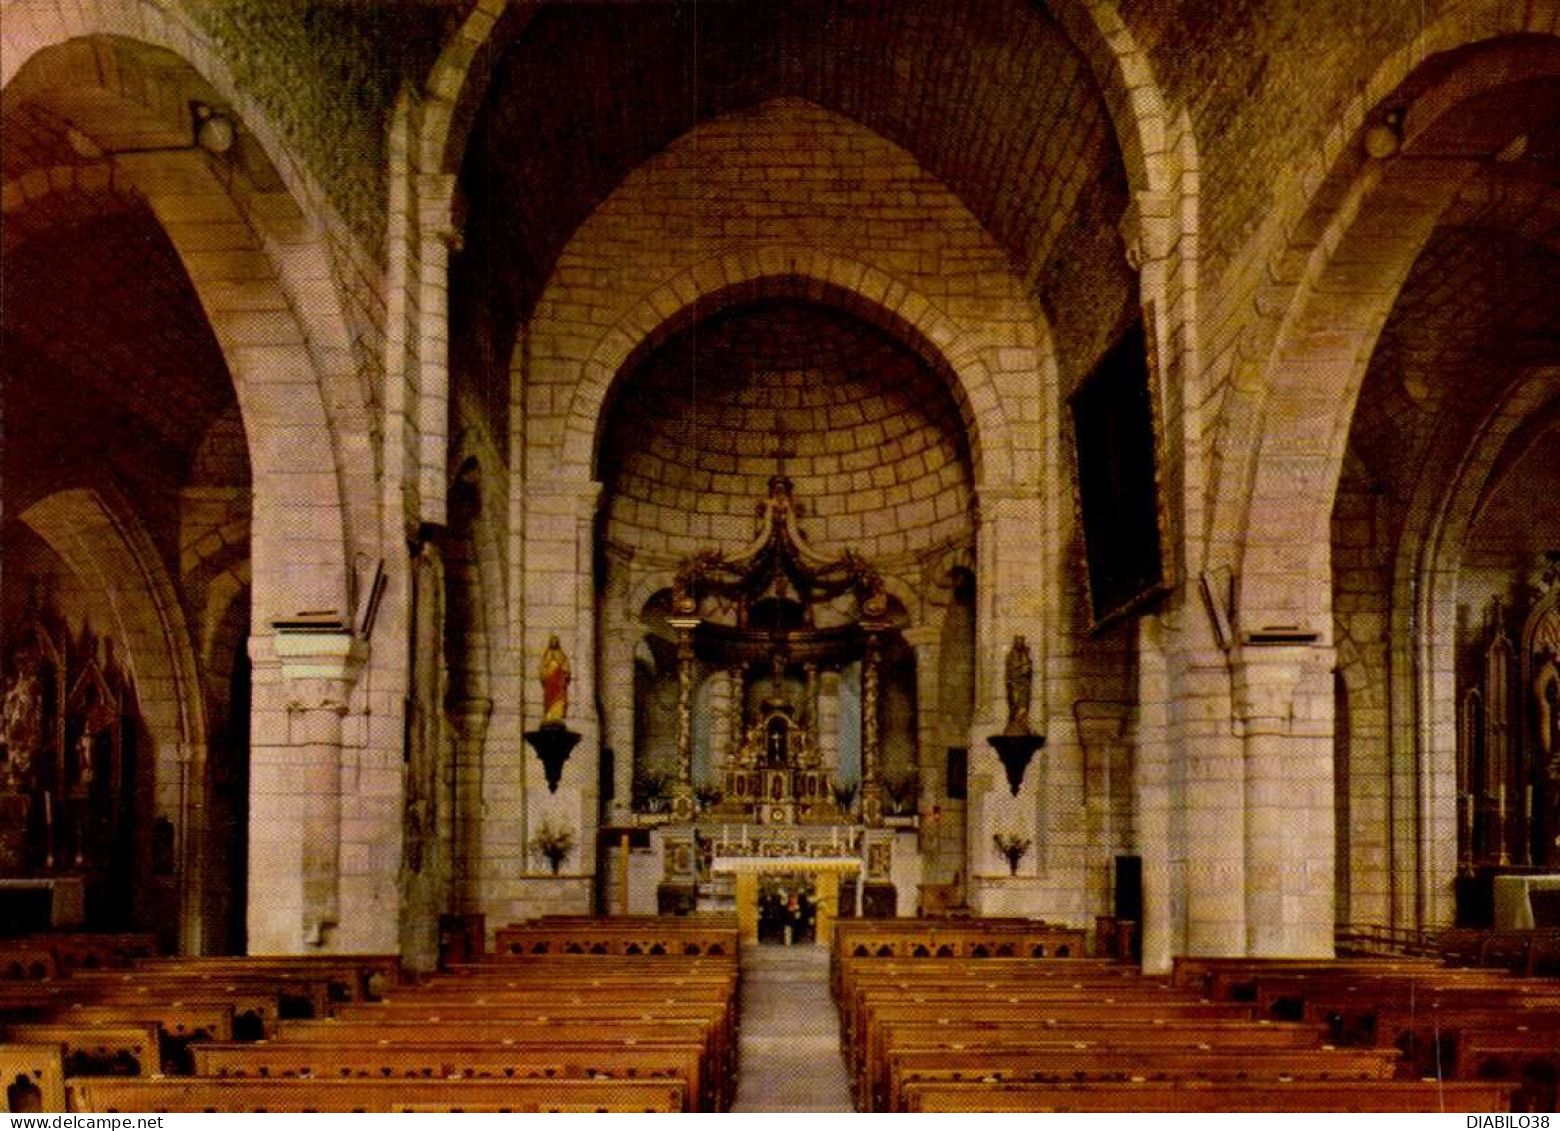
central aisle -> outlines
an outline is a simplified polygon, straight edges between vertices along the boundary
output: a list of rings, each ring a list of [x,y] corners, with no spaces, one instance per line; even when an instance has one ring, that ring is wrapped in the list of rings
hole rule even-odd
[[[792,1111],[853,1112],[849,1076],[841,1053],[837,1011],[829,990],[829,953],[824,947],[808,945],[792,947],[757,945],[742,948],[738,1085],[733,1112],[781,1112]]]

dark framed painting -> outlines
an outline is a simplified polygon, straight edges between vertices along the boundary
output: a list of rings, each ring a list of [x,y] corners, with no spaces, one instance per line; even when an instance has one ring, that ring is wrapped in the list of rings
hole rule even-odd
[[[1159,479],[1160,439],[1156,418],[1155,371],[1143,321],[1131,325],[1069,399],[1073,418],[1076,488],[1084,547],[1092,627],[1097,631],[1148,607],[1166,592],[1171,582],[1166,563],[1163,513]]]

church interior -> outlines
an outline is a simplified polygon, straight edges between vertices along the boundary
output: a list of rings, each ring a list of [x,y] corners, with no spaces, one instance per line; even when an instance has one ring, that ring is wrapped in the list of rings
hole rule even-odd
[[[842,1039],[875,1026],[870,977],[838,954],[1084,958],[1217,988],[1236,963],[1345,961],[1365,939],[1417,961],[1447,938],[1524,938],[1527,971],[1560,973],[1560,109],[1560,5],[1553,0],[774,0],[2,0],[0,14],[0,914],[10,938],[143,936],[168,961],[395,956],[404,979],[497,951],[561,963],[566,949],[717,964],[742,949],[834,953]],[[907,1106],[896,1064],[867,1061],[853,1103]]]

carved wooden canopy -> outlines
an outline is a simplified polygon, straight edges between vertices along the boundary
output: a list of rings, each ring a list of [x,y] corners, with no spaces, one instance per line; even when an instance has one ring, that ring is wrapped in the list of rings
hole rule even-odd
[[[849,593],[856,596],[859,621],[880,621],[888,612],[882,579],[874,568],[852,550],[836,558],[827,558],[809,546],[796,525],[791,479],[778,473],[769,480],[769,497],[760,505],[758,534],[748,546],[733,554],[712,549],[701,551],[684,560],[673,582],[673,615],[699,617],[706,598],[723,598],[736,606],[738,630],[752,628],[750,615],[754,607],[773,598],[801,606],[804,629],[813,629],[813,608]]]

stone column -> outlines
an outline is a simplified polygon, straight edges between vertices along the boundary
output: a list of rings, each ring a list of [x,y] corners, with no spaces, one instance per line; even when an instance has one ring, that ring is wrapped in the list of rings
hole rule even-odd
[[[971,788],[966,810],[966,865],[972,906],[982,913],[1061,916],[1061,910],[1043,906],[1047,899],[1037,885],[1045,852],[1041,799],[1046,753],[1035,753],[1014,797],[1003,766],[987,738],[1003,733],[1007,719],[1005,676],[1007,654],[1017,636],[1024,636],[1030,648],[1034,679],[1030,708],[1031,729],[1043,736],[1049,728],[1047,608],[1049,551],[1036,551],[1036,534],[1045,530],[1043,500],[1037,488],[987,488],[981,492],[976,537],[976,605],[975,704],[968,744]],[[1031,848],[1018,869],[1027,886],[1012,883],[1007,864],[994,847],[993,836],[1002,831],[1031,839]],[[991,789],[981,790],[975,784],[983,778],[992,781]],[[994,881],[989,892],[983,891],[980,876]]]
[[[564,727],[582,736],[563,763],[556,790],[548,788],[542,760],[530,747],[518,751],[522,789],[513,802],[519,811],[503,823],[488,821],[495,854],[486,862],[490,873],[501,877],[489,885],[489,905],[512,917],[585,912],[591,907],[596,843],[600,725],[596,673],[594,550],[599,484],[537,478],[525,482],[520,546],[522,610],[518,639],[521,643],[525,717],[533,727],[543,718],[543,695],[538,672],[549,638],[556,634],[571,667]],[[571,832],[575,846],[558,877],[530,847],[543,824]]]
[[[487,733],[494,706],[493,700],[485,698],[465,698],[448,703],[446,713],[454,733],[453,829],[452,892],[455,909],[477,909],[482,902],[479,888],[483,859],[483,827],[485,815],[483,769]]]
[[[1127,753],[1127,731],[1133,704],[1119,700],[1084,700],[1074,704],[1074,715],[1083,758],[1081,801],[1084,807],[1084,853],[1088,904],[1109,913],[1113,905],[1113,860],[1131,840],[1131,789],[1117,779],[1115,768]]]
[[[1175,954],[1186,953],[1186,838],[1182,790],[1176,784],[1179,759],[1171,741],[1169,676],[1163,627],[1158,616],[1143,616],[1138,623],[1138,721],[1133,771],[1137,843],[1142,860],[1144,919],[1141,937],[1143,969],[1157,974],[1170,971]]]
[[[605,551],[606,575],[600,614],[599,666],[600,700],[603,715],[602,746],[614,751],[612,812],[615,820],[624,820],[631,811],[634,720],[634,650],[637,638],[636,611],[630,607],[633,549],[608,542]]]
[[[941,732],[941,719],[938,702],[938,685],[940,654],[938,643],[939,634],[935,626],[919,625],[904,631],[903,636],[915,655],[917,764],[920,780],[920,799],[917,810],[925,814],[933,804],[940,804],[945,794],[946,769],[938,739]]]
[[[277,632],[251,638],[258,700],[263,688],[274,696],[282,712],[257,711],[251,764],[249,946],[256,953],[301,953],[313,948],[330,949],[341,922],[343,751],[343,725],[357,678],[367,658],[367,647],[348,632]]]
[[[1247,952],[1253,955],[1331,957],[1333,950],[1334,819],[1332,649],[1318,646],[1245,644],[1241,649],[1236,668],[1236,704],[1244,735],[1246,798],[1245,812]]]
[[[1229,956],[1247,953],[1250,904],[1243,896],[1251,882],[1249,855],[1234,830],[1244,828],[1251,795],[1243,743],[1227,721],[1236,708],[1231,697],[1230,659],[1224,652],[1184,631],[1176,633],[1169,661],[1175,697],[1169,706],[1172,733],[1170,749],[1181,765],[1181,797],[1185,834],[1185,947],[1191,955]]]

